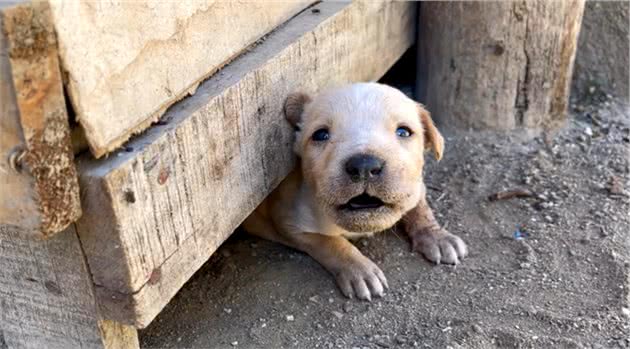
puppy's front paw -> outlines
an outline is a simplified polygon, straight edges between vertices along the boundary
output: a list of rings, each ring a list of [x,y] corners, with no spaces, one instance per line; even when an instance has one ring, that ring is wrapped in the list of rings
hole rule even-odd
[[[340,270],[335,273],[336,281],[342,292],[346,297],[351,298],[355,296],[360,299],[371,301],[372,296],[380,297],[384,294],[384,290],[388,288],[388,283],[383,273],[378,266],[366,257],[362,256],[362,258],[352,261],[343,266]]]
[[[422,254],[428,260],[437,264],[443,263],[448,264],[457,264],[469,253],[466,245],[462,239],[455,235],[450,233],[443,229],[433,229],[428,231],[420,232],[411,235],[412,249]]]

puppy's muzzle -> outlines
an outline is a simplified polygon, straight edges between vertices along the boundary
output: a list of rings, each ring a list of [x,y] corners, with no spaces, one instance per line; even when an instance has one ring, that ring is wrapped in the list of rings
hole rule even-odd
[[[385,165],[384,161],[372,155],[366,154],[358,154],[349,158],[345,163],[345,171],[351,180],[351,181],[356,183],[359,182],[377,179],[382,175]]]

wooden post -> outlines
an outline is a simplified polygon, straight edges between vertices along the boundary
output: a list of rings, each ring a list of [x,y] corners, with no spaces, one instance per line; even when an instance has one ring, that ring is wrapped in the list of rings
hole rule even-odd
[[[418,38],[418,98],[427,105],[441,127],[459,129],[490,129],[505,130],[523,128],[536,130],[555,126],[565,119],[566,110],[577,41],[585,0],[548,1],[544,0],[533,1],[479,2],[423,2],[420,7]]]

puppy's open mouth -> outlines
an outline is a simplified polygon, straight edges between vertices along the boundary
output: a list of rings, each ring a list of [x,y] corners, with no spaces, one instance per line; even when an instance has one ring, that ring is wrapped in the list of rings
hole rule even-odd
[[[357,196],[350,199],[347,203],[340,206],[340,209],[352,211],[365,210],[377,209],[385,205],[383,201],[376,197],[371,196],[365,193]]]

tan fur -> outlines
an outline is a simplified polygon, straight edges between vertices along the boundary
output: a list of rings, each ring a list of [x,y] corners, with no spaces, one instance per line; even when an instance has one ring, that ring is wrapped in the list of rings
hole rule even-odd
[[[299,93],[290,96],[285,103],[286,117],[296,129],[295,152],[300,158],[300,164],[244,223],[244,228],[251,233],[308,252],[335,276],[342,291],[348,297],[356,296],[365,299],[382,295],[387,283],[382,271],[372,262],[358,251],[347,239],[365,236],[388,229],[401,219],[415,249],[434,262],[457,263],[467,253],[465,244],[457,237],[440,228],[425,200],[425,189],[422,179],[425,150],[432,150],[437,160],[442,158],[444,141],[426,109],[397,90],[377,83],[359,83],[325,91],[314,98]],[[368,155],[384,161],[383,171],[376,177],[360,181],[352,180],[344,166],[350,158],[357,155]],[[350,200],[364,193],[384,202],[382,207],[356,210],[347,209]],[[331,137],[325,141],[315,141],[310,137],[318,130],[326,127]],[[413,131],[411,137],[401,138],[395,132],[402,125]]]

